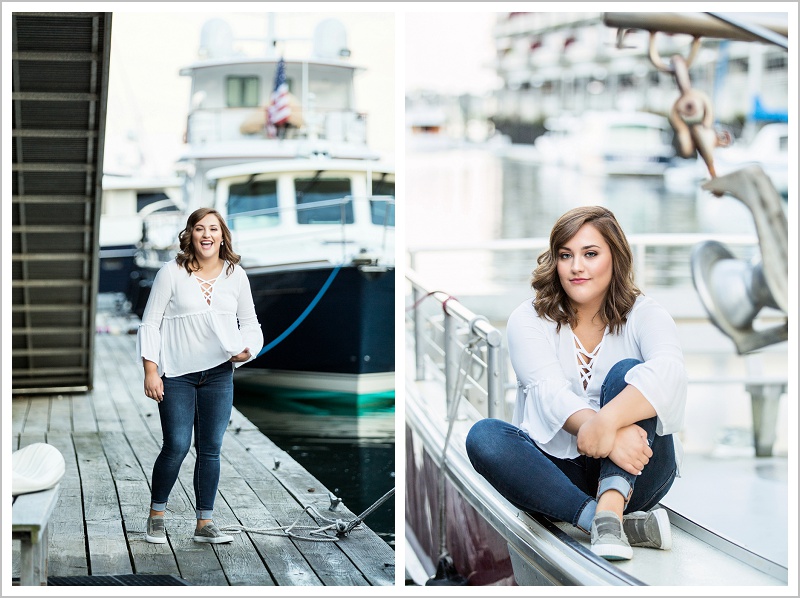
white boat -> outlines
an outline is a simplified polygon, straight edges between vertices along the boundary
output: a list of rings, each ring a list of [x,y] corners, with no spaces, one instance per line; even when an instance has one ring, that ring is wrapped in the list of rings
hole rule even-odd
[[[461,123],[454,123],[453,115],[459,113],[453,110],[452,102],[448,105],[444,99],[436,96],[428,97],[424,96],[407,96],[405,102],[405,143],[407,152],[421,152],[445,150],[460,146],[461,142],[452,133],[453,129],[459,127]]]
[[[757,129],[749,141],[745,138],[737,139],[727,147],[719,148],[714,155],[714,166],[718,176],[725,175],[752,163],[760,166],[771,180],[776,189],[784,198],[788,197],[788,182],[789,174],[788,147],[789,125],[784,122],[770,122],[762,125],[754,124]],[[701,181],[709,179],[708,167],[701,157],[679,161],[664,172],[665,185],[670,191],[695,193]]]
[[[229,46],[215,41],[233,38],[226,25],[218,20],[207,23],[202,36],[206,57],[180,71],[192,79],[185,150],[177,164],[184,181],[184,219],[168,244],[148,243],[139,254],[141,263],[151,276],[160,264],[175,255],[177,233],[188,214],[199,207],[213,206],[224,216],[232,232],[234,246],[249,277],[266,345],[257,359],[238,370],[235,383],[315,398],[357,400],[359,404],[394,401],[394,168],[366,143],[366,116],[355,107],[354,78],[361,69],[347,60],[346,34],[340,22],[328,18],[316,27],[313,55],[299,58],[277,55],[271,42],[266,55],[251,57],[234,54]],[[280,124],[269,120],[269,104],[274,89],[284,82],[288,88],[288,120]]]
[[[175,227],[175,218],[182,214],[181,191],[182,180],[177,177],[114,176],[105,174],[102,181],[103,195],[101,222],[99,237],[100,247],[98,293],[124,294],[135,302],[137,287],[135,256],[141,247],[144,221],[149,220],[149,233],[155,242],[169,243]],[[155,225],[159,221],[167,221],[168,227]],[[168,238],[158,238],[158,234],[167,234]]]
[[[674,134],[667,117],[650,113],[631,111],[590,111],[577,116],[564,115],[548,118],[545,122],[546,133],[536,138],[533,144],[538,157],[543,163],[580,170],[585,174],[596,175],[630,175],[637,176],[662,175],[677,153],[671,141]]]

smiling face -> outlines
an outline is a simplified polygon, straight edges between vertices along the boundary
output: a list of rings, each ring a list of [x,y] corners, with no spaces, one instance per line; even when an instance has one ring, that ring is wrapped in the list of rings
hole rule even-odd
[[[578,311],[591,310],[599,310],[611,282],[613,269],[612,254],[609,245],[596,227],[588,223],[582,226],[574,236],[557,250],[557,271],[560,283],[573,305]]]
[[[220,244],[223,239],[223,234],[219,219],[213,214],[208,214],[196,223],[192,230],[192,244],[198,261],[206,261],[219,257],[220,249]]]

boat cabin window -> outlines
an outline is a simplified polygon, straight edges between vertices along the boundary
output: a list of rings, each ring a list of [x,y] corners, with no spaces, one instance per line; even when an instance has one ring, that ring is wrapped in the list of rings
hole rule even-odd
[[[372,197],[370,201],[372,223],[377,225],[395,227],[395,208],[394,204],[395,182],[381,179],[373,179],[372,184]]]
[[[351,184],[348,178],[338,179],[316,178],[299,178],[294,181],[296,193],[297,215],[298,224],[352,224],[354,220],[351,192]]]
[[[228,76],[226,79],[226,105],[229,107],[259,107],[259,88],[260,86],[259,77],[255,76]]]
[[[314,107],[322,112],[331,111],[352,111],[351,101],[352,97],[352,73],[348,70],[334,67],[319,65],[310,65],[308,90],[314,102]]]
[[[277,180],[260,180],[230,185],[227,206],[227,222],[232,230],[246,230],[276,226],[280,223],[277,195]]]
[[[607,143],[616,147],[621,147],[634,149],[636,148],[659,147],[666,142],[667,131],[661,129],[648,126],[626,125],[616,125],[610,127],[607,133]]]

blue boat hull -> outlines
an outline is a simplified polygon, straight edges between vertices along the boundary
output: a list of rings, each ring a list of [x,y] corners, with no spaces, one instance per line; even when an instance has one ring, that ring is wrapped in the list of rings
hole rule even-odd
[[[264,336],[266,352],[243,368],[346,374],[366,374],[395,372],[394,296],[395,284],[393,267],[381,273],[364,272],[355,266],[345,266],[338,271],[327,289],[311,310],[290,333],[269,349],[269,345],[297,323],[332,274],[333,267],[275,272],[248,270],[256,310]]]

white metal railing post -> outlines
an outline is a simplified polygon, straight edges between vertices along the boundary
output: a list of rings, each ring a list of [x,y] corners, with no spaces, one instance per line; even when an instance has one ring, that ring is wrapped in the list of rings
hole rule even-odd
[[[456,381],[459,375],[460,366],[459,359],[459,347],[457,335],[458,323],[453,315],[452,316],[445,307],[444,312],[444,367],[447,413],[450,413],[451,405],[453,401],[458,400],[454,392],[456,388]]]
[[[418,286],[412,283],[412,296],[414,301],[413,312],[414,351],[415,355],[415,379],[418,381],[424,380],[425,374],[424,353],[422,328],[423,324],[423,318],[421,313],[420,304],[423,297],[423,293]]]
[[[502,348],[502,335],[496,328],[487,339],[487,371],[488,417],[492,418],[505,420],[505,402],[504,391],[505,387]]]
[[[422,328],[424,319],[420,307],[425,291],[417,284],[413,280],[409,280],[412,290],[413,308],[412,313],[414,341],[415,367],[415,380],[420,381],[425,379],[424,349],[423,344],[423,332]],[[409,253],[409,267],[413,271],[415,261],[413,253]]]

